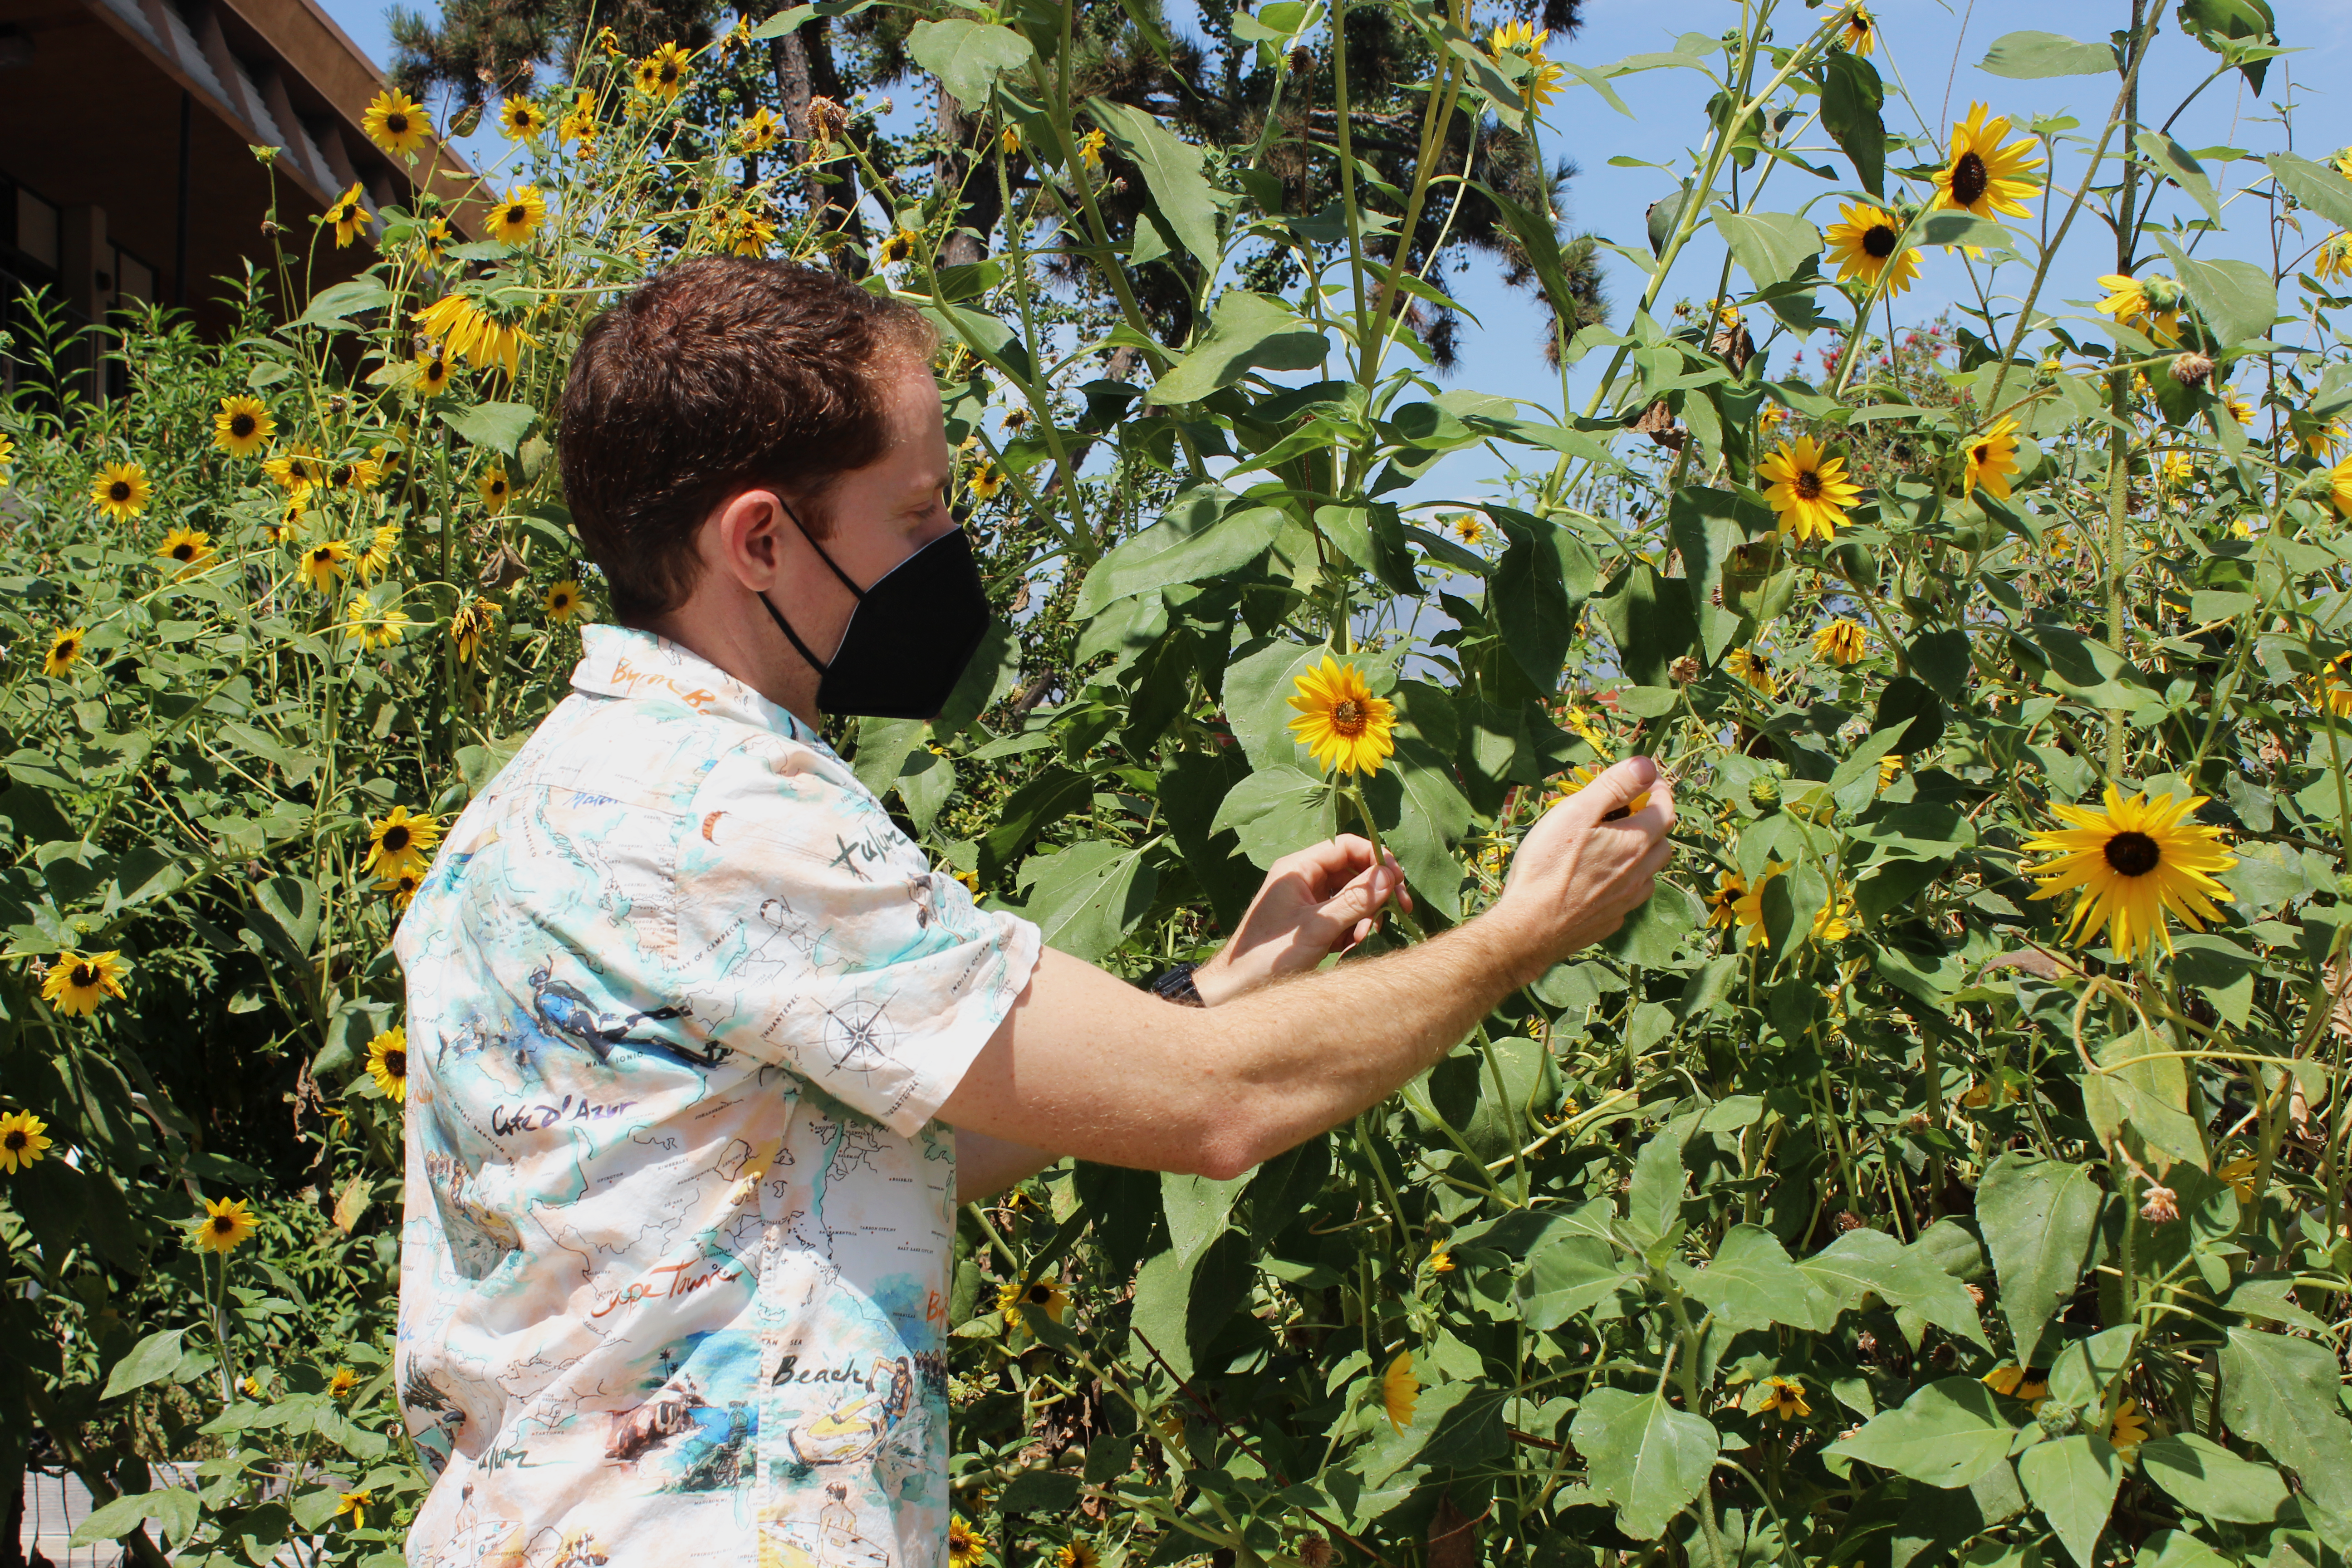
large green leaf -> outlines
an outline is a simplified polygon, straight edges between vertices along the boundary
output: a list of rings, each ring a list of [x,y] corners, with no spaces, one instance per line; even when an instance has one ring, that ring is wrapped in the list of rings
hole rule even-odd
[[[1556,1328],[1595,1306],[1637,1275],[1628,1275],[1608,1237],[1614,1209],[1607,1199],[1595,1199],[1545,1230],[1527,1250],[1526,1264],[1515,1285],[1523,1321],[1538,1331]]]
[[[1462,869],[1451,849],[1473,824],[1473,807],[1455,784],[1450,764],[1428,745],[1410,736],[1400,737],[1391,765],[1382,775],[1395,779],[1397,819],[1393,828],[1384,828],[1383,841],[1397,858],[1413,892],[1451,920],[1459,920]]]
[[[110,1369],[100,1397],[112,1398],[171,1377],[183,1361],[181,1340],[184,1329],[161,1330],[143,1338]]]
[[[2231,1328],[2221,1352],[2222,1416],[2231,1432],[2262,1444],[2275,1459],[2294,1470],[2309,1495],[2332,1513],[2352,1513],[2352,1427],[2338,1399],[2338,1373],[2333,1351],[2309,1340],[2263,1332],[2242,1325]]]
[[[2203,1436],[2189,1433],[2149,1440],[2139,1447],[2137,1456],[2144,1474],[2189,1509],[2209,1519],[2259,1525],[2273,1521],[2289,1498],[2289,1489],[2275,1468],[2248,1462]]]
[[[1103,961],[1149,909],[1158,883],[1158,875],[1142,851],[1111,841],[1087,841],[1047,856],[1033,857],[1023,868],[1020,883],[1032,890],[1026,906],[1029,918],[1037,923],[1045,944],[1091,963]]]
[[[1883,196],[1886,139],[1882,117],[1883,84],[1873,64],[1864,57],[1848,50],[1832,54],[1825,63],[1821,111],[1822,124],[1854,165],[1858,181],[1874,196]]]
[[[908,39],[908,52],[921,67],[934,74],[958,103],[974,110],[985,105],[996,79],[1005,71],[1019,68],[1035,56],[1028,38],[1011,28],[971,20],[918,21]]]
[[[1201,149],[1178,138],[1160,119],[1139,109],[1096,98],[1088,100],[1087,111],[1141,172],[1147,187],[1172,234],[1202,265],[1204,274],[1213,278],[1223,258],[1217,234],[1215,196],[1202,172],[1203,160]]]
[[[2137,1030],[2105,1043],[2098,1053],[2100,1065],[2112,1071],[2084,1074],[2081,1082],[2084,1116],[2105,1148],[2126,1124],[2154,1148],[2175,1158],[2203,1165],[2206,1156],[2198,1120],[2189,1112],[2189,1065],[2172,1054],[2168,1037],[2151,1037]]]
[[[1263,869],[1283,857],[1333,837],[1339,828],[1332,790],[1322,779],[1285,763],[1262,768],[1248,774],[1225,796],[1211,824],[1211,833],[1231,828],[1245,856]]]
[[[1623,962],[1653,968],[1670,965],[1683,940],[1703,924],[1706,908],[1695,895],[1675,882],[1659,880],[1651,897],[1627,915],[1622,926],[1598,944],[1601,950]]]
[[[2174,266],[2179,280],[2223,346],[2267,337],[2279,310],[2275,284],[2266,268],[2250,261],[2200,259],[2189,257],[2159,231],[2154,237]]]
[[[1240,380],[1250,369],[1300,370],[1320,366],[1328,349],[1325,338],[1283,302],[1248,290],[1229,289],[1218,298],[1207,331],[1191,352],[1161,375],[1144,398],[1148,405],[1163,405],[1193,402]]]
[[[2281,153],[2263,160],[2284,190],[2296,201],[2338,228],[2352,229],[2352,184],[2330,168],[2290,153]]]
[[[1807,258],[1820,255],[1823,243],[1822,234],[1811,222],[1793,215],[1775,213],[1740,214],[1720,209],[1713,216],[1716,227],[1723,234],[1735,259],[1748,274],[1758,289],[1766,289],[1790,279]]]
[[[1995,40],[1978,68],[1990,74],[2015,79],[2030,79],[2062,76],[2105,74],[2116,69],[2114,51],[2106,44],[2084,42],[2059,34],[2035,30],[2021,30],[2004,35]]]
[[[392,290],[381,280],[373,277],[362,277],[331,286],[315,296],[295,325],[339,326],[344,324],[351,316],[389,306],[394,299]]]
[[[2078,1433],[2029,1447],[2018,1461],[2018,1473],[2028,1497],[2042,1512],[2080,1568],[2092,1568],[2099,1561],[2095,1548],[2110,1515],[2122,1476],[2121,1459],[2103,1436]]]
[[[2158,174],[2172,179],[2203,208],[2209,219],[2219,222],[2221,216],[2220,205],[2209,177],[2197,159],[2171,137],[2158,130],[2140,131],[2134,142]]]
[[[1704,1269],[1676,1266],[1675,1279],[1686,1294],[1705,1303],[1727,1330],[1735,1333],[1781,1323],[1806,1330],[1814,1327],[1804,1275],[1800,1273],[1779,1241],[1760,1227],[1743,1224],[1731,1226]]]
[[[1160,1199],[1171,1245],[1180,1260],[1189,1268],[1226,1228],[1235,1201],[1255,1177],[1255,1172],[1223,1181],[1178,1173],[1160,1173]]]
[[[1852,1436],[1833,1443],[1824,1451],[1860,1460],[1937,1488],[1969,1487],[2005,1461],[2016,1431],[2001,1415],[1990,1391],[1975,1378],[1962,1376],[1938,1380],[1916,1390],[1901,1407],[1880,1413]]]
[[[1326,645],[1305,645],[1275,638],[1246,646],[1223,672],[1223,704],[1228,724],[1253,764],[1261,769],[1278,767],[1296,771],[1314,769],[1312,755],[1300,747],[1287,726],[1299,713],[1288,704],[1299,675],[1328,658],[1342,664]]]
[[[1627,1191],[1624,1226],[1626,1232],[1644,1247],[1666,1235],[1676,1225],[1687,1182],[1678,1135],[1663,1129],[1653,1134],[1637,1153]]]
[[[1093,616],[1118,600],[1180,584],[1201,583],[1235,572],[1265,553],[1283,529],[1286,514],[1271,506],[1221,505],[1226,499],[1213,490],[1195,492],[1170,510],[1159,522],[1139,531],[1106,553],[1088,571],[1075,609],[1081,617]]]
[[[2031,1363],[2059,1302],[2073,1296],[2088,1267],[2096,1222],[2104,1196],[2084,1166],[2013,1152],[2000,1155],[1988,1170],[1977,1191],[1977,1218],[1999,1279],[2001,1306],[2021,1363]]]
[[[1892,1308],[1912,1310],[1928,1323],[1980,1344],[1986,1343],[1973,1301],[1961,1281],[1947,1271],[1928,1248],[1917,1244],[1907,1247],[1883,1232],[1863,1228],[1843,1233],[1827,1247],[1793,1266],[1826,1300],[1831,1316],[1854,1305],[1865,1293],[1875,1293]],[[1825,1330],[1831,1325],[1824,1321],[1815,1325]]]
[[[1667,687],[1673,660],[1691,651],[1697,638],[1696,616],[1686,585],[1664,578],[1649,563],[1637,561],[1625,568],[1605,594],[1593,603],[1618,649],[1623,675],[1643,687]]]
[[[526,404],[484,403],[440,414],[442,421],[469,443],[511,456],[537,416],[537,409]]]
[[[1711,1472],[1718,1445],[1717,1430],[1702,1417],[1673,1408],[1661,1391],[1642,1394],[1604,1387],[1590,1393],[1579,1409],[1570,1434],[1575,1447],[1588,1461],[1587,1485],[1600,1499],[1616,1505],[1618,1528],[1634,1540],[1654,1540],[1698,1495]]]

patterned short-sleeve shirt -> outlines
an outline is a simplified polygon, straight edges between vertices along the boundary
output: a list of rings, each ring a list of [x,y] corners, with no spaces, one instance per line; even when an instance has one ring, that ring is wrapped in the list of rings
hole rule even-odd
[[[953,1136],[932,1119],[1027,982],[1040,949],[1034,925],[976,909],[962,885],[932,868],[835,754],[785,710],[686,650],[640,631],[592,627],[569,696],[455,823],[396,937],[408,984],[407,1190],[396,1363],[410,1426],[442,1468],[408,1541],[417,1568],[585,1568],[593,1563],[745,1564],[766,1568],[932,1568],[943,1559],[947,1521],[944,1338],[955,1199]]]

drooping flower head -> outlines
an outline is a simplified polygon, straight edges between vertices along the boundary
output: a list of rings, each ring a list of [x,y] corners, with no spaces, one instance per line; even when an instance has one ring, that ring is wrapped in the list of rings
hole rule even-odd
[[[1800,542],[1815,537],[1827,543],[1834,539],[1837,527],[1847,522],[1847,509],[1860,499],[1861,489],[1844,478],[1843,458],[1830,456],[1812,437],[1801,437],[1793,443],[1783,442],[1757,466],[1757,474],[1767,481],[1766,499],[1779,517],[1781,532],[1793,534]]]
[[[1838,263],[1840,282],[1860,279],[1874,288],[1886,274],[1885,292],[1889,298],[1905,293],[1920,274],[1916,247],[1900,246],[1903,224],[1881,208],[1866,204],[1847,204],[1841,206],[1842,221],[1825,231],[1831,258]]]
[[[1874,51],[1876,36],[1874,19],[1866,8],[1857,5],[1841,30],[1839,41],[1843,47],[1857,55],[1867,57]]]
[[[431,123],[422,105],[410,99],[404,91],[389,88],[379,92],[362,113],[362,130],[383,152],[403,156],[415,152],[431,133]]]
[[[1937,191],[1933,205],[1938,209],[1959,209],[1990,219],[1999,213],[2023,218],[2031,214],[2023,200],[2039,187],[2028,175],[2042,165],[2042,160],[2030,155],[2031,143],[2024,141],[2002,144],[2011,127],[2007,117],[1988,118],[1989,106],[1973,103],[1968,117],[1953,125],[1947,162],[1934,174]]]
[[[251,457],[275,436],[276,423],[267,407],[257,400],[246,395],[222,397],[219,410],[215,416],[214,446],[237,458]]]
[[[331,204],[320,221],[334,228],[338,248],[345,247],[361,237],[362,231],[373,223],[373,216],[363,203],[364,189],[361,184],[355,183]]]
[[[497,363],[510,378],[515,374],[521,349],[536,346],[536,340],[520,327],[497,319],[471,298],[455,292],[417,312],[415,318],[428,338],[441,344],[446,352],[480,369]]]
[[[109,996],[119,1000],[126,996],[120,979],[129,970],[118,951],[86,956],[68,951],[60,951],[43,982],[41,995],[58,1012],[68,1016],[89,1016]]]
[[[2178,343],[2179,286],[2171,279],[2152,276],[2145,279],[2124,274],[2102,275],[2097,281],[2110,291],[2095,308],[2164,346]]]
[[[1324,768],[1365,776],[1377,773],[1393,751],[1394,709],[1389,701],[1373,696],[1356,665],[1339,663],[1327,655],[1318,665],[1297,676],[1288,704],[1299,712],[1286,726]]]
[[[1814,656],[1838,667],[1847,667],[1858,662],[1868,654],[1869,637],[1866,629],[1859,624],[1849,619],[1838,618],[1822,626],[1813,635],[1811,646]]]
[[[2091,809],[2053,802],[2051,809],[2072,826],[2045,833],[2023,847],[2054,858],[2025,871],[2042,885],[2032,897],[2038,900],[2078,893],[2066,940],[2080,944],[2106,933],[2111,949],[2127,962],[2160,941],[2168,953],[2173,947],[2167,917],[2178,918],[2196,931],[2220,915],[2215,904],[2233,900],[2217,876],[2236,864],[2236,858],[2221,847],[2217,831],[2193,820],[2191,815],[2208,797],[2164,795],[2152,800],[2141,792],[2126,798],[2112,784],[2105,789],[2104,809]]]

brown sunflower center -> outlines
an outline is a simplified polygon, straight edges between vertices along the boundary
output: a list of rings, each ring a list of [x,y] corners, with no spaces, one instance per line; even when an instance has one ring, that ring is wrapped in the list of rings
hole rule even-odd
[[[1799,469],[1791,482],[1791,487],[1800,499],[1810,501],[1819,500],[1822,493],[1822,482],[1819,472],[1810,469]]]
[[[567,608],[571,602],[570,595],[559,590],[551,595],[551,602],[553,606],[558,609]]]
[[[251,438],[257,429],[257,423],[254,416],[248,413],[240,412],[233,416],[228,428],[232,438],[242,440]]]
[[[657,79],[665,86],[671,85],[677,81],[679,73],[676,64],[666,63],[657,69]]]
[[[1991,459],[1992,448],[1989,443],[1981,443],[1975,447],[1972,453],[1974,460],[1980,465],[1988,464]]]
[[[405,114],[394,112],[386,116],[384,122],[387,132],[392,135],[398,136],[406,133],[409,129],[410,121]]]
[[[1963,207],[1972,207],[1982,199],[1990,184],[1990,174],[1982,156],[1972,150],[1961,154],[1953,163],[1950,178],[1950,188],[1954,200]]]
[[[506,222],[510,225],[520,225],[527,221],[529,216],[527,207],[520,204],[509,205],[506,215]]]
[[[383,1058],[384,1067],[388,1075],[395,1079],[405,1079],[405,1050],[386,1050]]]
[[[133,492],[131,485],[127,480],[116,479],[109,487],[109,499],[117,503],[123,503],[129,501]]]
[[[236,1227],[236,1222],[235,1216],[228,1215],[219,1215],[212,1217],[208,1222],[208,1227],[215,1235],[227,1235],[233,1233]]]
[[[171,552],[172,558],[182,563],[191,562],[195,556],[195,547],[193,542],[184,541],[174,546]]]
[[[0,1136],[0,1146],[13,1152],[21,1152],[29,1145],[29,1133],[23,1128],[11,1128],[4,1136]]]
[[[68,974],[68,984],[75,988],[87,989],[100,986],[103,979],[102,973],[95,964],[84,962],[75,964]]]
[[[2104,847],[2103,855],[2109,867],[2122,876],[2136,878],[2147,875],[2157,868],[2161,858],[2160,848],[2155,839],[2144,833],[2126,829],[2111,837]]]
[[[1862,237],[1862,248],[1873,258],[1883,260],[1890,257],[1895,249],[1896,232],[1891,226],[1885,224],[1872,226]]]
[[[1053,1288],[1040,1281],[1031,1287],[1024,1299],[1031,1303],[1040,1305],[1049,1305],[1053,1298]]]
[[[331,470],[331,482],[337,487],[347,486],[351,481],[354,471],[351,464],[340,465]]]
[[[320,565],[333,564],[334,553],[331,547],[322,546],[314,549],[311,558],[314,563]]]
[[[409,848],[413,837],[409,828],[404,825],[393,825],[385,829],[381,839],[382,847],[386,853],[398,854]]]
[[[1367,719],[1361,705],[1352,698],[1343,698],[1333,705],[1330,716],[1331,726],[1342,737],[1351,740],[1360,737],[1366,730]]]

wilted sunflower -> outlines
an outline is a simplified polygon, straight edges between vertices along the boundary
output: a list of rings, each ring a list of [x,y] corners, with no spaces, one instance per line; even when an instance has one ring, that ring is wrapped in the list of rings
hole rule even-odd
[[[1972,493],[1979,485],[1996,497],[2006,500],[2011,495],[2010,478],[2019,471],[2017,425],[2013,418],[2005,417],[1970,441],[1967,448],[1964,493]]]
[[[320,222],[335,228],[337,248],[345,247],[361,236],[362,231],[372,224],[373,218],[362,203],[363,186],[354,182],[327,210]]]
[[[40,992],[58,1012],[69,1016],[90,1016],[107,996],[121,999],[126,995],[119,978],[129,969],[117,951],[87,956],[61,950],[48,970]]]
[[[352,552],[347,540],[336,539],[315,543],[305,547],[298,570],[299,575],[312,588],[322,593],[330,592],[341,581],[349,569]]]
[[[2352,278],[2352,233],[2338,233],[2321,242],[2314,258],[2313,270],[2320,279],[2332,280]]]
[[[509,481],[502,464],[494,464],[478,479],[478,489],[487,509],[495,513],[503,510],[510,498]]]
[[[2053,801],[2051,809],[2074,826],[2046,833],[2023,846],[2056,858],[2025,870],[2043,885],[2032,896],[2039,900],[2079,889],[2066,940],[2080,943],[2106,931],[2111,948],[2127,962],[2160,940],[2168,954],[2174,950],[2166,916],[2175,915],[2196,931],[2219,916],[2215,902],[2233,900],[2217,875],[2238,863],[2221,845],[2217,832],[2189,818],[2208,797],[2166,795],[2151,801],[2142,792],[2126,798],[2111,784],[2105,791],[2105,809],[2096,811]]]
[[[1023,1309],[1034,1310],[1057,1324],[1063,1322],[1068,1303],[1068,1297],[1055,1279],[1045,1276],[1030,1283],[1025,1290],[1016,1282],[1008,1281],[998,1288],[997,1306],[1007,1331],[1026,1332],[1028,1325]]]
[[[566,622],[578,611],[581,596],[581,585],[575,579],[564,579],[550,586],[543,604],[543,611],[549,620],[559,623]]]
[[[405,628],[413,623],[406,614],[396,607],[378,608],[364,597],[355,597],[348,605],[343,628],[347,639],[360,644],[364,650],[374,650],[402,642]]]
[[[1378,773],[1393,750],[1393,705],[1371,695],[1358,667],[1339,664],[1327,655],[1318,666],[1298,675],[1288,704],[1299,712],[1287,725],[1299,743],[1307,746],[1322,767],[1363,776]]]
[[[384,1098],[404,1103],[407,1079],[407,1053],[404,1026],[395,1026],[374,1037],[369,1044],[366,1065],[368,1073]]]
[[[452,294],[417,312],[415,318],[431,340],[441,343],[446,353],[481,369],[496,363],[511,377],[515,374],[521,349],[536,346],[536,341],[520,328],[498,321],[465,294]]]
[[[1399,1352],[1389,1364],[1381,1380],[1381,1406],[1393,1429],[1400,1434],[1413,1419],[1421,1384],[1413,1372],[1412,1353],[1408,1351]]]
[[[546,203],[533,184],[517,186],[491,208],[488,226],[492,237],[508,244],[520,246],[526,243],[546,215]]]
[[[1779,517],[1781,532],[1793,534],[1800,542],[1815,537],[1827,543],[1834,539],[1836,528],[1847,522],[1846,510],[1860,498],[1860,489],[1844,478],[1843,459],[1830,456],[1811,437],[1800,437],[1793,445],[1784,441],[1757,467],[1757,472],[1768,480],[1766,499]]]
[[[1866,57],[1874,52],[1875,42],[1874,20],[1865,7],[1858,6],[1841,30],[1839,42],[1851,52]]]
[[[1079,140],[1077,149],[1082,164],[1089,168],[1099,167],[1107,142],[1106,133],[1098,128],[1088,132]]]
[[[194,570],[215,552],[209,534],[203,531],[181,527],[168,532],[156,552],[158,557],[176,563],[183,575]]]
[[[1904,225],[1881,208],[1868,204],[1847,204],[1841,207],[1843,222],[1831,226],[1825,234],[1831,258],[1838,263],[1840,282],[1860,279],[1872,287],[1877,286],[1883,274],[1887,274],[1885,292],[1889,298],[1905,293],[1919,275],[1918,251],[1914,247],[1898,246]]]
[[[1777,1376],[1764,1378],[1760,1386],[1763,1396],[1757,1408],[1759,1414],[1769,1412],[1777,1415],[1784,1424],[1792,1419],[1811,1415],[1811,1411],[1799,1381]]]
[[[82,656],[87,636],[86,629],[79,626],[55,633],[44,658],[43,669],[45,674],[55,677],[65,675]]]
[[[453,613],[449,633],[459,664],[475,663],[483,643],[493,628],[496,607],[487,599],[474,598]]]
[[[1814,656],[1840,667],[1851,666],[1867,656],[1869,640],[1866,629],[1858,623],[1840,617],[1820,627],[1812,637],[1811,647]]]
[[[395,805],[386,816],[370,823],[369,849],[360,869],[383,879],[405,869],[425,869],[426,854],[439,840],[443,828],[436,818],[429,815],[411,815],[404,805]]]
[[[206,1200],[206,1214],[191,1224],[191,1237],[199,1247],[225,1256],[248,1237],[256,1227],[246,1200]]]
[[[330,1397],[339,1401],[348,1398],[359,1386],[362,1380],[356,1372],[347,1367],[339,1367],[330,1379],[326,1390]]]
[[[780,137],[782,129],[771,110],[763,106],[752,115],[739,123],[736,133],[739,145],[747,153],[761,153],[774,145]]]
[[[516,142],[533,141],[545,132],[550,122],[545,111],[529,99],[508,98],[502,103],[499,116],[499,129],[506,139]]]
[[[274,419],[264,404],[248,395],[224,396],[215,418],[214,446],[237,458],[250,457],[270,440],[276,430]]]
[[[141,464],[131,462],[104,464],[99,469],[89,491],[92,505],[120,522],[132,520],[145,509],[152,489]]]
[[[27,1111],[16,1111],[0,1116],[0,1173],[10,1174],[38,1161],[54,1141],[46,1136],[47,1124],[41,1118]]]
[[[748,209],[736,215],[722,232],[722,243],[728,251],[737,256],[765,257],[776,244],[776,232],[772,221],[764,216]]]
[[[2178,343],[2179,288],[2176,280],[2157,276],[2143,279],[2122,274],[2100,275],[2099,283],[2111,291],[2095,308],[2162,344]]]
[[[390,88],[380,91],[362,112],[362,132],[384,152],[403,156],[417,150],[431,132],[431,126],[423,106],[410,99],[404,91]]]
[[[1948,161],[1934,174],[1938,193],[1932,205],[1938,209],[1960,209],[1989,219],[1998,213],[2021,217],[2031,216],[2022,200],[2036,190],[2038,183],[2025,176],[2042,166],[2042,160],[2029,155],[2031,143],[2022,141],[2004,146],[2001,142],[2011,127],[2006,117],[1987,118],[1988,105],[1973,103],[1968,118],[1953,125]]]
[[[988,1542],[959,1515],[952,1515],[949,1526],[949,1568],[979,1568],[988,1548]]]
[[[650,97],[658,97],[666,102],[674,100],[683,89],[690,64],[690,56],[674,42],[667,42],[636,64],[635,79],[638,89]]]

